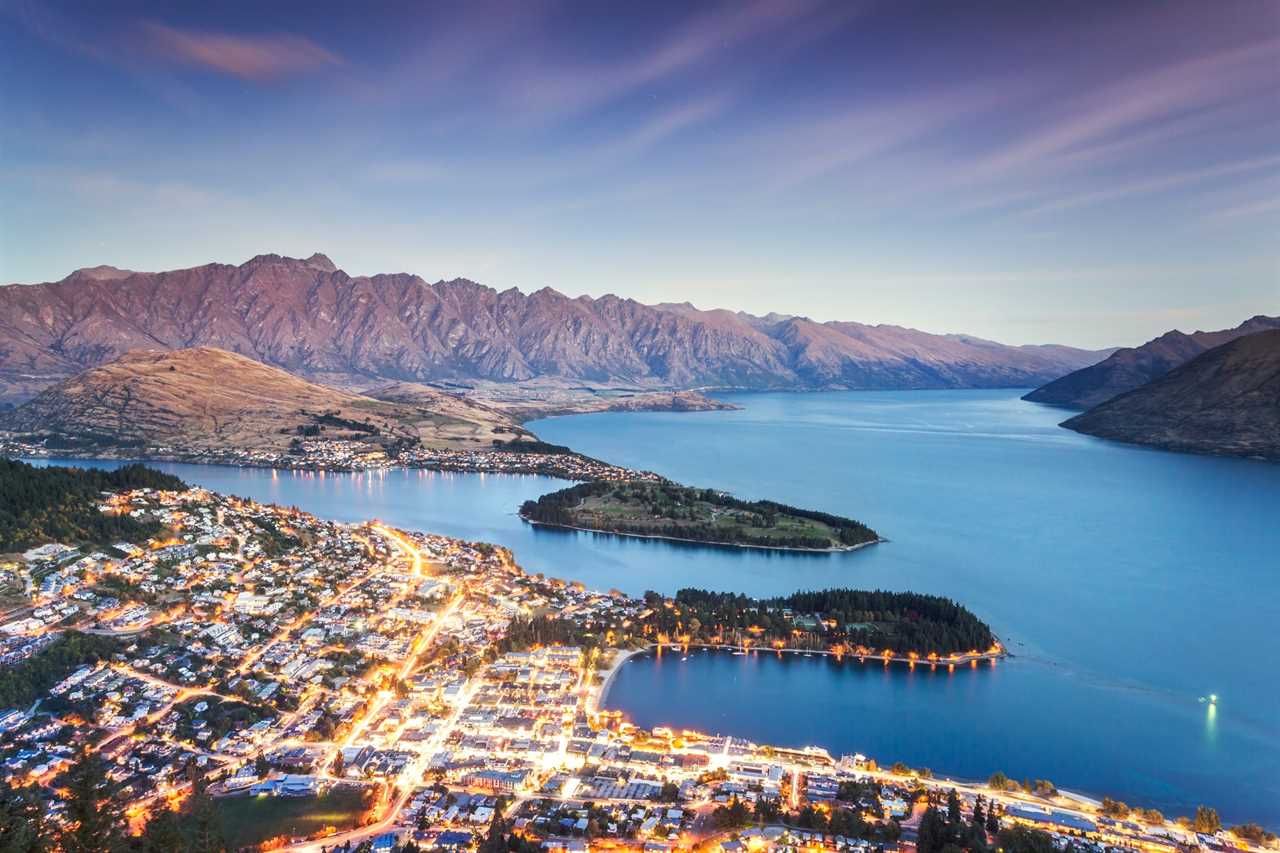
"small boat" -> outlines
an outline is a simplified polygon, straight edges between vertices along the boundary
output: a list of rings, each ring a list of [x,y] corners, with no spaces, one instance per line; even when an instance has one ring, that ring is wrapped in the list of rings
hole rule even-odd
[[[682,656],[681,661],[683,662],[688,660],[688,656],[686,655],[684,656]]]

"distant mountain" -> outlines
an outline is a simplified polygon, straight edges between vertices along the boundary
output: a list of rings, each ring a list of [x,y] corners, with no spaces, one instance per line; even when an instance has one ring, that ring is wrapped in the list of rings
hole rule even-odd
[[[1211,332],[1197,331],[1188,335],[1175,329],[1139,347],[1117,350],[1103,361],[1076,371],[1047,384],[1024,396],[1025,400],[1069,407],[1087,409],[1162,376],[1201,353],[1242,336],[1269,329],[1280,328],[1280,318],[1258,315],[1246,321],[1236,328]]]
[[[413,274],[349,277],[322,254],[302,260],[262,254],[238,266],[215,264],[161,273],[132,272],[105,267],[81,270],[54,284],[0,286],[0,402],[24,400],[55,382],[140,348],[167,349],[210,346],[236,352],[318,382],[356,389],[382,381],[521,382],[537,378],[656,389],[731,387],[758,389],[1014,387],[1038,385],[1096,361],[1107,354],[1064,347],[1013,347],[961,335],[939,335],[893,326],[813,321],[783,314],[760,317],[683,305],[650,306],[612,295],[571,298],[549,288],[526,294],[514,288],[500,292],[464,279],[428,283]]]
[[[14,411],[0,414],[0,429],[53,441],[53,446],[75,449],[170,449],[179,453],[232,449],[283,452],[295,438],[351,438],[375,447],[402,440],[417,440],[429,446],[492,446],[494,440],[506,441],[529,434],[500,412],[444,394],[437,398],[387,402],[315,384],[237,354],[207,346],[173,351],[135,351],[52,386]]]
[[[1181,451],[1260,457],[1280,462],[1280,328],[1242,336],[1206,352],[1148,384],[1107,401],[1062,423],[1064,427],[1099,437]]]

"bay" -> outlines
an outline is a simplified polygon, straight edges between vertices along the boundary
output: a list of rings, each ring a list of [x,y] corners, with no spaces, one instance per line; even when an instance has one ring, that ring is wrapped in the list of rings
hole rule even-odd
[[[1200,802],[1215,804],[1226,818],[1280,825],[1280,632],[1280,465],[1141,449],[1082,436],[1056,426],[1068,412],[1019,400],[1020,391],[987,391],[721,395],[743,411],[690,414],[597,415],[547,420],[533,426],[542,437],[621,464],[650,468],[680,481],[857,517],[892,541],[829,561],[825,584],[931,592],[956,598],[988,621],[1016,655],[991,671],[939,673],[838,665],[821,658],[694,657],[687,662],[634,659],[619,673],[606,704],[626,710],[639,724],[692,726],[790,744],[819,743],[839,753],[856,751],[960,776],[981,778],[998,769],[1184,814]],[[690,575],[692,585],[772,593],[779,579],[726,567],[723,576]],[[779,564],[792,589],[819,585]],[[1199,700],[1211,693],[1221,697],[1217,708]]]
[[[1280,694],[1274,669],[1280,658],[1280,465],[1149,451],[1080,436],[1057,427],[1065,412],[1021,401],[1016,390],[726,395],[742,412],[604,414],[547,419],[531,425],[540,437],[619,464],[655,470],[676,480],[853,516],[871,525],[891,541],[853,553],[815,555],[729,549],[533,528],[514,515],[521,502],[566,484],[550,478],[397,471],[357,474],[314,474],[186,465],[158,465],[208,488],[301,507],[326,517],[353,521],[376,517],[397,525],[507,545],[527,569],[632,593],[695,586],[765,595],[829,586],[907,589],[953,596],[988,621],[1016,655],[993,668],[951,673],[839,664],[820,658],[691,656],[689,660],[636,658],[621,670],[607,700],[641,723],[696,727],[775,743],[810,744],[931,768],[939,774],[980,779],[996,769],[1184,814],[1200,802],[1216,805],[1226,819],[1280,825]],[[1198,700],[1212,692],[1221,696],[1216,709]]]

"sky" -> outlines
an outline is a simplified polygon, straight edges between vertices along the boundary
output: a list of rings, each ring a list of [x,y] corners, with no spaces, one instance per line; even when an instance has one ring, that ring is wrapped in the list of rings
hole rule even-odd
[[[321,250],[352,275],[407,271],[431,280],[465,277],[496,287],[634,298],[969,333],[1017,344],[1133,345],[1168,330],[1224,329],[1258,313],[1280,313],[1280,2],[1084,2],[665,2],[235,3],[0,1],[0,282],[45,282],[97,263],[150,271],[245,260],[265,251],[301,257]]]

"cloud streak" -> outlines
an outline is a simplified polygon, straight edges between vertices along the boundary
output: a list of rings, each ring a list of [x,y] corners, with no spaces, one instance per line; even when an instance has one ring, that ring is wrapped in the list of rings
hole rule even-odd
[[[1108,158],[1116,150],[1115,142],[1126,134],[1143,130],[1141,147],[1148,148],[1161,139],[1185,132],[1188,114],[1222,103],[1274,92],[1274,70],[1280,59],[1280,40],[1271,40],[1190,60],[1126,79],[1075,100],[1065,115],[978,160],[967,171],[968,180],[997,179],[1032,168],[1050,165],[1058,158],[1071,156],[1072,164]],[[1086,157],[1081,149],[1092,149],[1093,158]]]
[[[173,61],[250,81],[263,81],[344,64],[338,56],[307,38],[292,34],[248,36],[184,30],[156,22],[146,22],[142,28],[150,46],[156,53]]]
[[[1145,179],[1127,182],[1101,189],[1063,197],[1024,211],[1020,215],[1031,216],[1105,202],[1114,201],[1134,196],[1156,193],[1188,185],[1230,176],[1271,169],[1280,166],[1280,155],[1235,161],[1198,169],[1186,170]]]
[[[512,77],[512,96],[520,106],[534,113],[555,115],[581,112],[663,82],[717,60],[731,59],[735,50],[767,34],[774,35],[793,25],[800,25],[789,42],[792,50],[846,23],[849,17],[809,16],[821,6],[814,0],[798,0],[786,3],[775,0],[755,0],[751,2],[729,4],[698,15],[676,28],[653,46],[629,58],[595,66],[574,65],[551,67],[542,62],[531,63]]]

